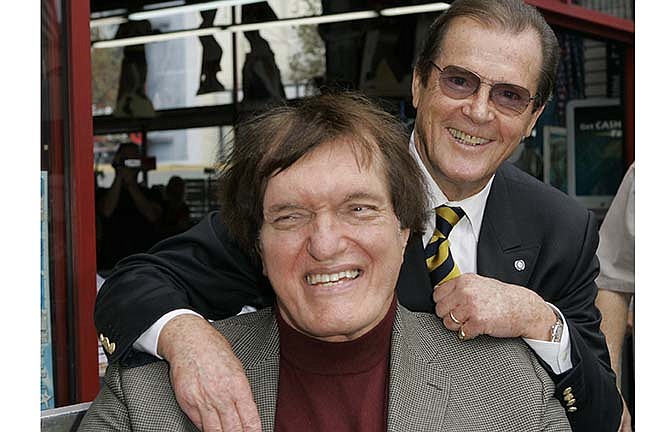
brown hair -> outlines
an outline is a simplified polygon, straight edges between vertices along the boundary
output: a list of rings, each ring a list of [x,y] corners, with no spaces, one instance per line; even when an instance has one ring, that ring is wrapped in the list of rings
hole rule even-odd
[[[449,23],[460,17],[465,17],[473,19],[483,24],[496,26],[502,30],[517,34],[529,29],[535,30],[540,37],[542,57],[537,93],[539,97],[534,100],[533,109],[535,111],[549,100],[553,90],[559,58],[559,46],[556,36],[553,31],[536,8],[525,3],[521,0],[456,0],[451,5],[449,9],[443,13],[431,24],[416,62],[415,67],[423,86],[426,86],[432,70],[430,61],[435,61],[440,50],[441,44],[448,31]]]
[[[221,217],[231,236],[249,254],[256,256],[256,241],[263,222],[263,200],[266,186],[269,179],[321,145],[342,138],[341,142],[352,147],[358,163],[366,167],[374,160],[380,160],[385,172],[394,211],[402,227],[418,233],[423,230],[427,215],[427,191],[421,171],[409,152],[409,141],[408,132],[400,122],[359,94],[347,92],[337,94],[333,93],[302,99],[296,105],[277,107],[244,122],[235,128],[235,144],[232,151],[222,158],[222,168],[219,174],[219,198],[221,206]]]

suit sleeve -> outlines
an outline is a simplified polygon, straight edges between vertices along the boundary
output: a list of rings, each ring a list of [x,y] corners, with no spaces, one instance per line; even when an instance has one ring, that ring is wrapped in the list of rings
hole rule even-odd
[[[97,297],[94,316],[99,335],[106,337],[117,347],[109,357],[110,363],[123,358],[124,364],[135,364],[143,361],[144,355],[132,350],[132,344],[146,329],[167,312],[181,308],[194,310],[210,320],[221,319],[237,314],[244,305],[262,307],[272,302],[273,295],[267,279],[263,277],[258,263],[254,261],[229,238],[220,219],[217,211],[208,215],[198,224],[186,232],[159,242],[148,253],[133,255],[119,262],[102,287]]]
[[[617,431],[620,423],[622,407],[604,336],[600,330],[601,315],[594,303],[597,292],[595,281],[599,267],[595,252],[598,244],[597,225],[593,215],[589,212],[581,248],[576,263],[560,298],[549,300],[563,312],[570,330],[571,356],[573,368],[560,375],[553,374],[550,367],[546,364],[546,368],[556,385],[555,396],[566,409],[573,431]]]

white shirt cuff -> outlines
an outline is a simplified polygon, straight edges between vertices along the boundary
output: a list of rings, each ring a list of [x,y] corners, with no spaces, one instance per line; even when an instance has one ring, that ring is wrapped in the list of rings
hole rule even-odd
[[[559,315],[563,321],[563,328],[560,342],[551,342],[533,339],[523,338],[533,351],[544,361],[549,364],[555,374],[560,374],[572,368],[570,339],[569,334],[569,329],[565,318],[560,310],[550,303],[546,302],[547,305]]]
[[[246,305],[243,306],[243,307],[237,315],[242,315],[248,313],[256,312],[257,310],[254,306]]]
[[[141,334],[133,344],[133,348],[138,351],[144,352],[152,355],[162,360],[164,358],[157,353],[157,343],[162,329],[167,322],[176,316],[189,314],[203,317],[199,314],[189,309],[176,309],[165,314],[160,318],[144,332]]]

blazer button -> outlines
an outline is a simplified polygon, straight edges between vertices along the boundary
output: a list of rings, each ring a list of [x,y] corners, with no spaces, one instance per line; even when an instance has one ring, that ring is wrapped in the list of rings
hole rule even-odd
[[[568,387],[563,391],[563,395],[566,395],[572,392],[572,387]]]
[[[110,342],[109,339],[101,334],[101,344],[106,352],[111,355],[115,350],[116,346],[114,342]]]
[[[573,406],[572,406],[567,409],[568,412],[572,413],[577,411],[577,407]]]

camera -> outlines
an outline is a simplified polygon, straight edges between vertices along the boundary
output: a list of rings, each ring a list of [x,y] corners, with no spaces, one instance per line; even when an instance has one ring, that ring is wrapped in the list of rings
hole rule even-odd
[[[113,168],[118,168],[122,167],[138,169],[145,171],[148,170],[152,170],[156,168],[156,157],[144,157],[142,158],[126,158],[112,164]]]

